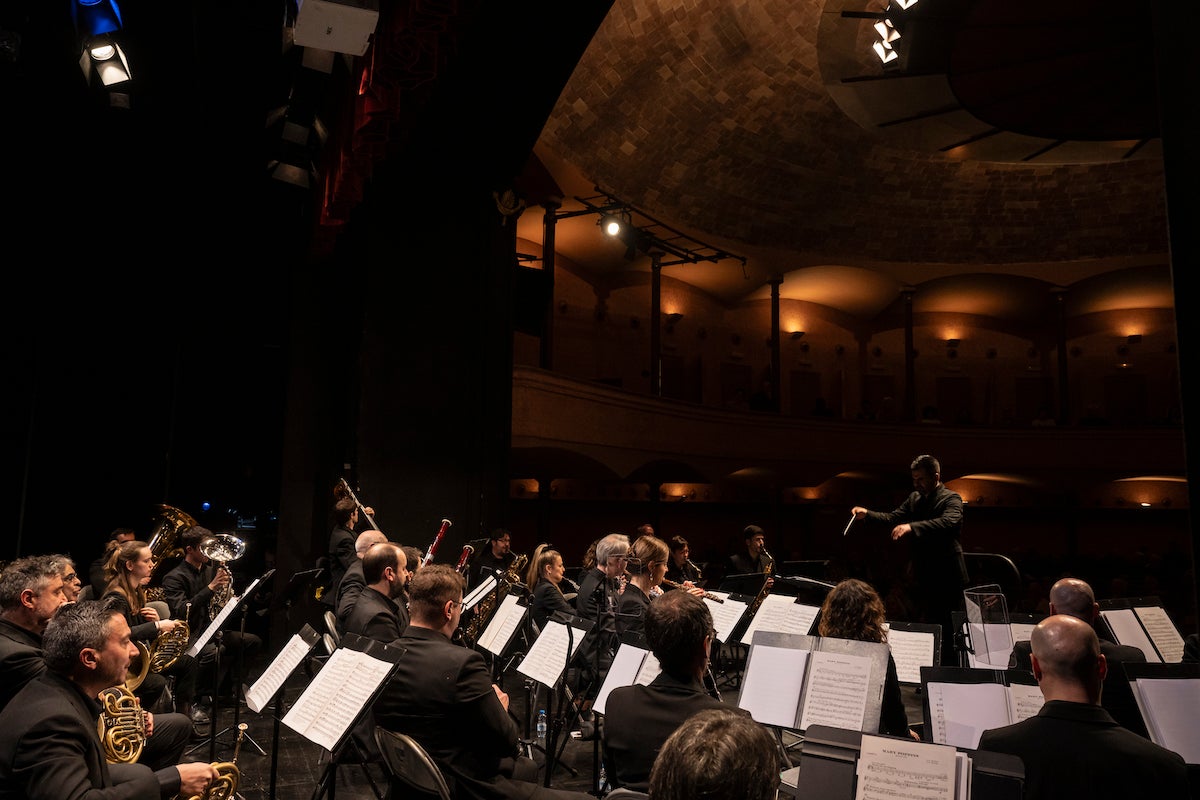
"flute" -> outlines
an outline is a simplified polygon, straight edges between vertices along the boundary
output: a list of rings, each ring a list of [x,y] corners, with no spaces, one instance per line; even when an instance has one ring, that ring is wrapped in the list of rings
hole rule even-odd
[[[660,581],[661,585],[665,586],[672,589],[686,589],[687,588],[676,582],[664,578]],[[724,603],[724,599],[717,595],[703,590],[701,597],[719,603]]]
[[[449,519],[443,518],[438,531],[433,541],[429,547],[422,562],[422,566],[428,566],[432,561],[435,556],[436,551],[451,523]]]

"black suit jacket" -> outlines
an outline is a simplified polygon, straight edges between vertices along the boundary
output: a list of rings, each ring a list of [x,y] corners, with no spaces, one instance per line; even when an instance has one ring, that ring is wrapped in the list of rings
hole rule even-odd
[[[0,619],[0,709],[4,708],[24,685],[45,671],[45,664],[42,655],[42,644],[40,635],[27,630],[7,620]]]
[[[1025,764],[1025,800],[1060,800],[1071,797],[1093,800],[1129,800],[1133,798],[1187,798],[1189,792],[1187,770],[1181,757],[1123,728],[1102,708],[1092,704],[1049,700],[1037,715],[1015,724],[983,732],[978,749],[1018,755]]]
[[[911,527],[913,576],[917,582],[938,581],[950,584],[949,588],[959,592],[968,583],[968,576],[960,540],[963,523],[963,505],[961,496],[940,484],[926,497],[915,491],[893,512],[868,512],[867,518],[893,526],[907,522]]]
[[[711,708],[732,708],[707,694],[699,682],[681,680],[661,672],[649,685],[615,687],[607,697],[602,735],[608,776],[616,781],[618,785],[646,793],[652,765],[665,740],[686,720],[696,713]]]
[[[345,629],[346,633],[354,633],[387,644],[395,644],[408,626],[408,611],[372,587],[368,586],[363,589],[347,619]]]
[[[539,579],[533,591],[531,606],[532,619],[539,629],[544,628],[546,621],[556,612],[560,612],[570,615],[575,615],[575,609],[566,599],[561,589],[549,580]]]
[[[456,799],[497,800],[528,797],[535,787],[502,777],[501,762],[517,755],[520,731],[493,691],[490,669],[480,653],[452,643],[439,632],[410,625],[398,643],[406,649],[395,673],[374,705],[376,723],[388,729],[414,737],[441,767]]]
[[[1143,737],[1150,738],[1133,694],[1131,686],[1121,665],[1125,663],[1145,663],[1146,659],[1144,653],[1136,647],[1121,645],[1101,639],[1100,648],[1108,664],[1108,672],[1102,687],[1101,706],[1122,726]],[[1016,642],[1010,655],[1009,668],[1032,671],[1031,654],[1031,642],[1025,640]]]
[[[336,588],[336,619],[344,633],[346,622],[365,586],[365,578],[363,572],[362,559],[357,559],[345,572]]]
[[[0,715],[0,800],[157,800],[179,790],[178,772],[173,767],[157,775],[148,767],[136,764],[120,766],[120,783],[116,782],[103,755],[96,728],[100,708],[98,702],[84,695],[75,683],[54,673],[47,672],[25,685]],[[168,772],[174,774],[174,787],[167,786]]]
[[[329,589],[322,594],[322,602],[330,606],[335,606],[339,584],[346,571],[358,560],[355,545],[357,536],[354,532],[340,526],[335,526],[331,531],[328,548],[329,568],[331,573]]]

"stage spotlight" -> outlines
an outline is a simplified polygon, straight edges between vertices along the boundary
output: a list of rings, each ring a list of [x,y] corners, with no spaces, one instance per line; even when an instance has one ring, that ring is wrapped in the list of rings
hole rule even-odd
[[[115,32],[122,28],[122,20],[119,8],[114,0],[76,0],[72,5],[72,12],[77,36],[85,42],[94,37]]]
[[[609,214],[601,217],[599,224],[602,230],[608,235],[613,237],[617,237],[621,236],[628,222],[615,214]]]
[[[105,87],[128,81],[132,78],[126,54],[109,34],[103,34],[91,38],[84,47],[80,59],[80,67],[89,83],[94,75]]]

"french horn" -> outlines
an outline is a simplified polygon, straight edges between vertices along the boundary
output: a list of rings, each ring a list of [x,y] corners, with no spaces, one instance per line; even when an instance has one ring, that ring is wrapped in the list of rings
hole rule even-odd
[[[97,730],[106,761],[111,764],[122,763],[136,763],[142,752],[146,739],[144,715],[138,700],[127,686],[122,684],[105,689],[99,695],[101,710],[97,725]]]

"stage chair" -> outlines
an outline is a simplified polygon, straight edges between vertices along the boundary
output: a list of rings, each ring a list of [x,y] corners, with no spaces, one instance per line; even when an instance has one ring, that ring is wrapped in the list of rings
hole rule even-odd
[[[376,726],[374,735],[389,777],[402,784],[408,789],[439,800],[452,800],[448,785],[439,767],[418,742],[407,735]]]

